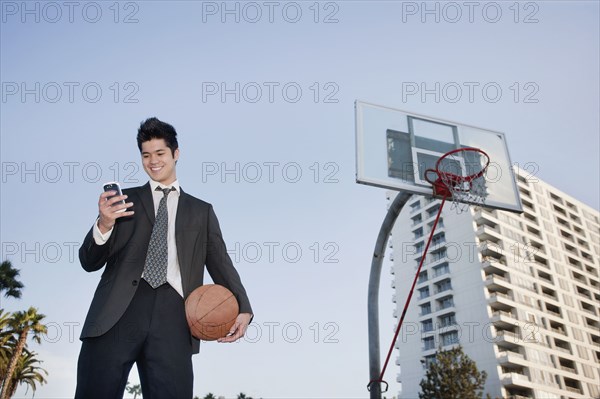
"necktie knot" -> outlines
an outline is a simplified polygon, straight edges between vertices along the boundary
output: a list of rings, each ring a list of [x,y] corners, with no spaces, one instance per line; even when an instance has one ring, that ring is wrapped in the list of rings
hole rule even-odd
[[[176,190],[175,187],[166,188],[162,188],[159,186],[157,186],[155,190],[156,191],[162,191],[165,197],[169,195],[168,194],[172,191],[174,191]]]

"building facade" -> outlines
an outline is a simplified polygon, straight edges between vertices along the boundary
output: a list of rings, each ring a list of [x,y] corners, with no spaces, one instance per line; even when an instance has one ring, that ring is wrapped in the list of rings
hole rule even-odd
[[[447,349],[460,344],[466,353],[488,376],[485,389],[493,398],[556,398],[600,398],[600,223],[599,212],[521,170],[515,170],[524,211],[520,214],[472,207],[462,212],[446,204],[418,279],[404,323],[395,346],[397,350],[398,381],[401,385],[400,398],[417,398],[427,365],[439,349]],[[439,200],[414,195],[401,211],[390,238],[395,309],[394,318],[400,316],[440,204]],[[388,192],[388,200],[393,200],[394,193]]]

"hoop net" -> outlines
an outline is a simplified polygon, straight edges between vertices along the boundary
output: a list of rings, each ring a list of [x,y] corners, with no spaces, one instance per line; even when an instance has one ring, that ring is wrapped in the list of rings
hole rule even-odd
[[[485,204],[488,193],[485,175],[490,159],[486,152],[479,149],[467,147],[453,150],[440,157],[436,163],[435,169],[427,169],[425,172],[425,179],[432,184],[434,196],[444,197],[452,202],[451,209],[456,209],[459,214],[468,210],[470,205],[481,206]],[[436,175],[435,180],[431,180],[431,175]]]

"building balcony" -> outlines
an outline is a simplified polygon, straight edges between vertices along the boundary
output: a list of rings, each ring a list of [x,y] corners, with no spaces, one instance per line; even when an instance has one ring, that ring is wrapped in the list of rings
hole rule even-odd
[[[476,229],[476,234],[481,241],[488,241],[497,242],[501,240],[502,238],[501,232],[500,232],[498,227],[494,228],[487,225],[481,225]]]
[[[524,366],[525,359],[523,355],[519,353],[508,351],[503,351],[498,353],[497,358],[498,362],[502,365],[515,365]]]
[[[440,331],[448,332],[453,331],[458,331],[456,332],[460,333],[460,326],[457,324],[447,324],[449,325],[441,326],[440,327]],[[458,341],[457,342],[458,344]]]
[[[480,240],[479,247],[481,254],[485,257],[489,256],[499,258],[503,256],[503,246],[501,241],[497,243],[487,240]]]
[[[530,383],[530,379],[527,375],[515,373],[513,372],[514,373],[509,373],[503,374],[501,379],[501,383],[506,386],[522,386],[523,383]]]
[[[554,349],[561,352],[571,355],[572,355],[572,351],[570,349],[556,346]]]
[[[480,210],[474,212],[473,218],[476,222],[478,224],[485,224],[491,226],[495,226],[499,224],[499,220],[494,216],[488,212],[484,211],[480,209]]]
[[[497,340],[495,341],[498,345],[511,347],[520,346],[521,338],[517,335],[509,331],[503,330],[497,331],[496,338]]]
[[[442,261],[448,261],[448,259],[445,253],[439,252],[432,252],[428,253],[424,263],[424,265],[432,265],[438,263],[442,263]],[[417,264],[418,266],[418,261]]]
[[[507,293],[495,292],[489,297],[495,296],[500,299],[511,300],[509,301],[514,301],[513,295],[511,293]]]
[[[439,277],[444,276],[449,276],[450,272],[449,266],[443,267],[445,266],[439,266],[436,268],[434,268],[433,273],[432,280],[438,281],[442,280],[437,278]]]
[[[482,260],[482,267],[486,274],[503,274],[509,271],[508,270],[507,266],[498,259],[493,257],[484,257]]]
[[[597,331],[599,330],[600,326],[600,324],[597,320],[588,318],[589,317],[585,317],[586,326],[591,329]]]
[[[513,327],[517,323],[517,319],[512,313],[504,311],[494,311],[490,320],[496,327],[504,328],[508,329]]]
[[[513,298],[511,293],[504,294],[500,292],[495,292],[489,295],[488,304],[492,305],[494,309],[509,311],[515,307]]]
[[[555,328],[551,327],[550,330],[558,334],[565,336],[567,335],[566,331],[563,329]]]
[[[499,275],[488,275],[485,280],[485,284],[490,291],[505,291],[511,288],[510,278],[506,277],[503,277]]]
[[[567,391],[579,394],[583,394],[582,393],[581,389],[575,387],[567,386],[565,388]]]
[[[557,298],[556,294],[554,295],[543,292],[540,294],[546,298],[550,299],[554,301],[559,301],[558,296]]]
[[[577,374],[576,369],[571,367],[560,365],[560,369],[561,369],[568,372],[575,374]]]
[[[547,314],[549,314],[559,318],[562,318],[562,316],[560,312],[560,308],[554,305],[552,305],[547,302],[546,303],[546,310]]]
[[[418,301],[426,299],[430,297],[431,296],[429,292],[421,292],[423,293],[419,293],[419,295],[417,299]]]
[[[453,289],[450,283],[449,283],[441,285],[439,284],[438,283],[435,287],[434,291],[434,295],[442,294],[443,293],[447,294],[451,294],[453,290]]]
[[[591,296],[589,292],[577,292],[577,296],[578,295],[587,299],[591,299]]]
[[[421,209],[420,204],[413,204],[416,206],[411,206],[410,211],[410,215],[417,214],[415,213],[420,213],[422,211],[422,207]]]
[[[596,316],[596,312],[594,306],[584,301],[580,301],[581,309],[581,310],[594,316]]]
[[[446,303],[442,303],[438,305],[437,310],[438,311],[440,311],[448,309],[454,308],[454,305],[455,306],[453,302],[448,302]]]

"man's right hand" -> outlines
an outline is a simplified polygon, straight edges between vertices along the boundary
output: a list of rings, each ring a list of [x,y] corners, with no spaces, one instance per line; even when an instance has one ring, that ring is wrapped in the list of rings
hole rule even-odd
[[[104,234],[111,230],[115,224],[116,219],[123,217],[134,215],[134,211],[125,211],[118,212],[118,211],[129,208],[134,205],[131,201],[124,204],[116,204],[119,202],[127,199],[127,195],[116,196],[109,199],[106,198],[116,195],[117,191],[107,191],[109,192],[104,192],[100,195],[98,204],[99,212],[98,228],[102,234]]]

